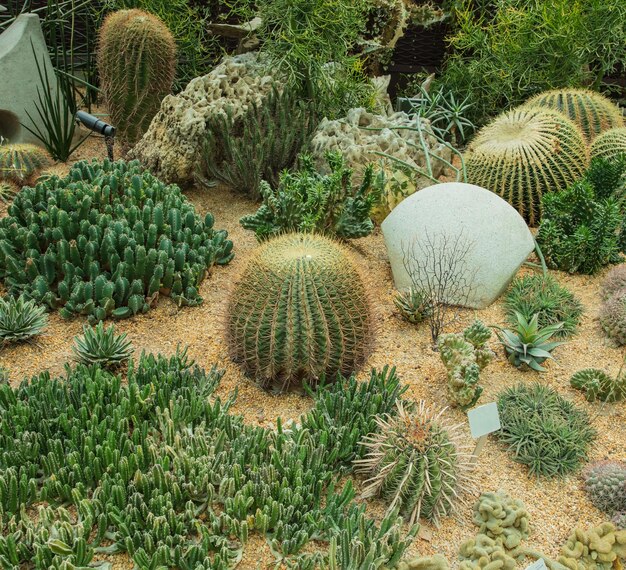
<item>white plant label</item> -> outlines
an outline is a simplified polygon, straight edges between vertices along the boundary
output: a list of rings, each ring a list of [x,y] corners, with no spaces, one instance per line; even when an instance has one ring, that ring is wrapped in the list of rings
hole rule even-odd
[[[469,411],[467,415],[470,426],[471,434],[474,439],[480,438],[500,429],[501,425],[497,403],[493,402],[475,408]]]
[[[544,560],[540,558],[538,560],[527,567],[526,570],[548,570],[548,569]]]

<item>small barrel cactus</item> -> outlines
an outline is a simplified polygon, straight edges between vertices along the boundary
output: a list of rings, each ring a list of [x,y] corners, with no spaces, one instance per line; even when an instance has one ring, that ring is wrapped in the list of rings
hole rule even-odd
[[[437,522],[440,517],[447,515],[455,510],[461,492],[472,486],[472,465],[468,453],[469,449],[460,444],[458,426],[447,425],[441,413],[428,409],[423,401],[418,404],[414,413],[410,413],[399,403],[397,416],[376,419],[379,429],[365,438],[362,443],[368,450],[365,457],[354,462],[357,470],[371,476],[363,493],[364,498],[379,495],[390,501],[390,510],[397,507],[410,518],[410,525],[420,517]]]
[[[4,178],[18,183],[26,181],[35,173],[51,164],[51,159],[44,149],[38,146],[31,144],[6,144],[0,146],[0,179]]]
[[[584,392],[587,400],[592,401],[600,400],[606,402],[614,402],[626,398],[626,378],[620,373],[616,379],[612,377],[603,371],[598,369],[589,368],[581,370],[573,374],[570,381],[571,386]]]
[[[612,521],[612,522],[616,527],[619,530],[626,530],[626,511],[618,513],[617,513],[613,516]]]
[[[577,126],[561,113],[538,108],[518,108],[501,115],[481,130],[472,141],[465,155],[468,182],[491,190],[514,206],[530,225],[537,225],[541,215],[541,197],[548,192],[562,190],[583,175],[588,161],[586,145]]]
[[[601,461],[590,465],[586,470],[584,475],[585,485],[585,489],[594,505],[600,510],[612,516],[614,514],[619,512],[626,511],[626,463],[613,461]]]
[[[262,245],[250,260],[232,294],[228,311],[227,328],[231,352],[234,359],[241,362],[245,371],[262,386],[282,390],[299,385],[304,381],[315,384],[323,375],[333,380],[337,373],[350,374],[363,363],[369,352],[374,326],[369,293],[358,266],[345,248],[329,238],[313,234],[293,233],[271,239]]]
[[[621,154],[626,154],[626,127],[618,127],[607,130],[595,138],[591,146],[591,157],[601,157],[609,159],[615,158]]]
[[[587,142],[593,141],[596,136],[609,129],[623,126],[623,119],[620,109],[608,98],[596,92],[583,89],[557,89],[541,93],[530,99],[525,105],[535,107],[543,107],[560,111],[573,121],[581,130]]]
[[[111,122],[117,129],[116,136],[125,143],[134,143],[141,137],[158,111],[162,100],[171,90],[175,73],[176,57],[176,46],[172,35],[165,24],[157,17],[139,9],[114,11],[105,20],[100,31],[97,60],[104,100],[110,113]]]
[[[626,265],[620,264],[611,269],[603,281],[601,289],[601,295],[604,300],[608,300],[609,299],[622,290],[626,290]]]
[[[613,339],[618,345],[622,345],[626,344],[626,290],[622,290],[611,297],[604,303],[600,311],[599,318],[601,326],[609,338]]]

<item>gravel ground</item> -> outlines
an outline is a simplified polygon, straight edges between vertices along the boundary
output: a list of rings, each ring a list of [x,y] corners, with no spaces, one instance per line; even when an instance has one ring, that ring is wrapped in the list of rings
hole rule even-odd
[[[276,416],[295,419],[312,405],[308,398],[297,394],[272,395],[255,386],[229,359],[223,332],[224,311],[229,289],[256,243],[254,235],[238,225],[239,217],[257,208],[253,202],[222,187],[209,189],[193,188],[186,193],[202,215],[209,210],[214,214],[217,228],[226,228],[235,244],[236,257],[228,266],[215,268],[211,276],[200,286],[204,302],[200,307],[178,309],[167,299],[161,299],[157,308],[147,314],[116,323],[119,331],[126,332],[137,351],[172,353],[178,344],[189,346],[189,354],[201,366],[209,368],[215,364],[226,371],[219,393],[225,396],[237,388],[239,393],[234,412],[242,414],[248,422],[264,426],[274,425]],[[616,375],[624,355],[605,338],[598,324],[599,287],[604,274],[595,277],[573,276],[556,272],[557,280],[575,293],[584,304],[585,314],[578,334],[569,342],[555,351],[558,362],[550,362],[547,373],[521,372],[509,365],[503,354],[492,341],[498,357],[481,374],[484,392],[479,403],[493,402],[502,389],[520,382],[544,382],[589,412],[599,433],[591,452],[591,460],[626,458],[626,403],[608,404],[587,403],[582,395],[568,386],[571,373],[592,365]],[[365,377],[371,367],[394,365],[408,389],[407,397],[440,403],[445,402],[445,372],[438,355],[431,350],[428,327],[410,325],[399,318],[393,304],[394,290],[382,236],[378,230],[374,235],[357,241],[350,245],[370,278],[380,322],[375,349],[360,376]],[[524,502],[529,510],[532,529],[527,544],[555,556],[573,527],[595,525],[603,520],[603,515],[591,505],[583,492],[579,474],[556,480],[535,479],[529,475],[525,467],[515,462],[495,438],[491,437],[477,463],[478,492],[503,489]],[[72,338],[81,331],[83,322],[78,319],[66,322],[53,312],[47,332],[34,343],[4,348],[0,354],[0,364],[8,369],[11,383],[17,385],[21,379],[47,370],[53,375],[60,374],[71,355]],[[441,553],[454,563],[461,542],[475,533],[471,520],[473,497],[467,497],[467,504],[461,507],[457,515],[443,520],[438,529],[426,523],[409,552],[424,555]],[[274,568],[273,557],[261,538],[251,537],[239,569]],[[500,303],[481,311],[465,311],[451,330],[460,330],[476,317],[488,324],[504,324],[504,315]],[[75,160],[105,153],[103,141],[91,138],[75,155]],[[132,568],[132,563],[124,555],[109,558],[116,568]],[[383,515],[386,506],[380,501],[372,501],[368,510],[375,516]],[[467,423],[465,414],[458,410],[447,410],[448,417],[457,423]],[[467,427],[464,436],[472,443]],[[62,171],[67,167],[59,166],[53,170]]]

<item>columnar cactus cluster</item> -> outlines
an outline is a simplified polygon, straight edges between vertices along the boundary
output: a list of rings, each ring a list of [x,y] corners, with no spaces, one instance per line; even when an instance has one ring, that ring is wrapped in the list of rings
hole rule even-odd
[[[96,321],[109,317],[124,318],[149,310],[161,294],[170,296],[180,305],[195,305],[203,302],[197,290],[213,264],[227,264],[232,258],[232,244],[225,231],[214,231],[211,213],[201,219],[177,187],[165,185],[134,162],[78,162],[65,178],[51,177],[31,188],[24,188],[9,208],[9,215],[0,221],[0,274],[10,294],[17,295],[22,293],[52,309],[60,309],[63,316],[86,315]]]

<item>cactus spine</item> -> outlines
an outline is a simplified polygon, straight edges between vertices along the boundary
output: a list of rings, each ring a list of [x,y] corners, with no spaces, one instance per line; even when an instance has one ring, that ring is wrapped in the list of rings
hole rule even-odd
[[[45,150],[33,144],[7,144],[5,145],[0,145],[0,179],[5,179],[20,183],[28,179],[36,172],[50,165],[51,161]]]
[[[543,107],[560,111],[573,121],[580,129],[584,135],[587,142],[591,143],[599,134],[609,129],[624,126],[621,110],[607,98],[600,94],[592,91],[581,89],[558,89],[541,93],[530,99],[525,105],[532,107]]]
[[[588,160],[586,147],[581,133],[574,123],[558,112],[535,108],[518,108],[501,115],[479,132],[469,146],[465,156],[468,182],[484,187],[496,193],[515,207],[530,225],[537,225],[541,215],[541,198],[546,192],[563,190],[571,183],[580,178],[584,173]]]
[[[233,359],[241,362],[246,372],[263,386],[284,389],[303,381],[316,382],[323,374],[332,380],[338,372],[351,373],[364,361],[368,353],[374,326],[368,291],[356,264],[344,248],[328,238],[311,234],[294,233],[275,238],[263,244],[249,262],[231,296],[228,312],[227,330]]]
[[[117,136],[126,143],[135,143],[147,129],[152,119],[159,109],[161,101],[171,90],[175,72],[175,43],[171,33],[158,17],[136,9],[115,11],[106,18],[100,31],[97,62],[105,101],[110,113],[112,123],[117,129]]]
[[[626,154],[626,127],[619,127],[610,129],[604,132],[595,138],[591,146],[591,157],[601,157],[609,159],[615,158],[621,154]]]

